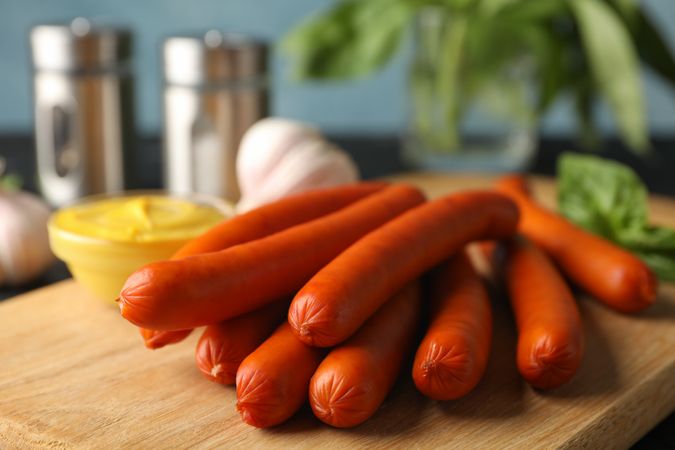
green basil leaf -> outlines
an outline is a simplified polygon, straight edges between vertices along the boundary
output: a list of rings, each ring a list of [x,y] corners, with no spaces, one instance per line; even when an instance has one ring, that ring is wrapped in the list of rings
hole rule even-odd
[[[621,133],[629,146],[636,150],[646,150],[648,146],[648,137],[644,99],[639,76],[639,68],[635,49],[628,33],[617,14],[605,2],[598,0],[571,0],[570,4],[576,17],[587,58],[597,86],[604,95],[612,109]]]
[[[645,186],[630,168],[617,162],[606,160],[593,156],[565,153],[558,160],[558,202],[560,212],[571,221],[593,233],[600,235],[636,254],[655,271],[660,278],[675,281],[675,229],[664,227],[652,226],[648,224],[648,193]]]
[[[622,246],[637,254],[642,259],[657,273],[660,278],[675,281],[675,229],[663,227],[649,226],[626,229],[619,232],[618,239]]]
[[[418,8],[417,4],[408,0],[348,0],[339,3],[325,15],[311,19],[287,35],[282,44],[282,49],[295,58],[295,77],[302,79],[345,79],[363,77],[384,66],[398,49],[408,24]]]
[[[636,254],[657,274],[658,278],[667,281],[675,281],[675,254],[671,254],[637,251]]]
[[[644,226],[642,227],[630,228],[622,230],[618,233],[620,240],[628,247],[637,251],[651,251],[658,250],[658,251],[675,253],[675,229],[653,226]]]
[[[647,192],[643,184],[631,169],[619,163],[594,156],[566,153],[558,159],[559,203],[562,213],[569,219],[592,231],[614,240],[620,230],[642,227],[647,221]]]

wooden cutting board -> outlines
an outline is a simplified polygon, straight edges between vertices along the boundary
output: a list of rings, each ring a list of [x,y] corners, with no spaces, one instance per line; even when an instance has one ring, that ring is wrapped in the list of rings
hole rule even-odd
[[[580,299],[588,349],[580,372],[568,385],[547,393],[535,392],[518,377],[514,361],[515,331],[505,302],[495,303],[495,336],[487,374],[474,392],[461,400],[441,403],[425,399],[414,390],[408,370],[377,414],[362,426],[349,430],[335,430],[316,421],[307,407],[283,426],[263,431],[242,424],[234,408],[235,396],[233,388],[219,386],[203,379],[193,364],[193,351],[198,333],[180,345],[152,352],[143,348],[137,330],[120,317],[115,307],[98,302],[70,280],[0,303],[0,448],[134,448],[235,447],[352,448],[356,447],[405,448],[467,447],[474,448],[619,448],[629,446],[675,409],[675,285],[662,285],[657,305],[639,316],[622,316],[585,297]],[[455,190],[489,186],[491,179],[484,177],[411,174],[394,177],[420,185],[431,197]],[[654,198],[651,203],[653,220],[675,227],[675,201]],[[537,179],[536,191],[547,204],[553,204],[553,184]]]

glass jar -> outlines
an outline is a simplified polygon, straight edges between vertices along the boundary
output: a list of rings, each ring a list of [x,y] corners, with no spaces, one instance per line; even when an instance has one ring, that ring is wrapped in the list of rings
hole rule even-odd
[[[526,56],[514,58],[488,74],[476,72],[468,63],[466,37],[469,31],[469,23],[463,17],[454,17],[441,7],[430,7],[421,10],[415,22],[414,55],[409,71],[409,108],[408,129],[403,141],[403,159],[414,167],[435,170],[506,171],[522,169],[528,164],[534,154],[536,142],[536,122],[531,105],[532,97],[531,87],[534,70]]]

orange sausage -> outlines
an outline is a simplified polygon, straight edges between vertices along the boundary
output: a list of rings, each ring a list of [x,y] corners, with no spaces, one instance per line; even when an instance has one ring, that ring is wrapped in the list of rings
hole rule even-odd
[[[196,362],[199,369],[206,378],[217,383],[228,385],[235,383],[237,369],[243,360],[263,342],[285,318],[290,300],[283,300],[271,304],[262,309],[213,325],[207,326],[196,347]]]
[[[334,212],[385,188],[388,184],[384,182],[362,182],[330,188],[310,191],[286,197],[224,221],[207,231],[202,235],[184,245],[171,259],[176,259],[199,254],[219,251],[239,244],[252,241],[299,224],[307,222]]]
[[[146,348],[154,350],[164,347],[164,346],[180,342],[189,336],[193,330],[192,329],[169,331],[161,331],[142,328],[138,328],[143,338]]]
[[[583,332],[577,305],[568,286],[549,258],[538,247],[521,237],[510,241],[505,245],[506,253],[504,268],[504,277],[518,331],[517,358],[517,366],[522,377],[533,386],[540,389],[549,389],[562,385],[571,379],[580,365],[583,355]]]
[[[300,408],[307,398],[309,381],[320,362],[324,353],[322,350],[307,346],[296,339],[286,321],[262,344],[241,363],[236,376],[237,408],[244,422],[259,428],[274,426],[288,419]]]
[[[418,283],[411,283],[386,303],[347,341],[330,352],[321,363],[310,381],[309,394],[310,404],[317,418],[330,425],[342,428],[355,426],[365,421],[374,414],[391,389],[400,371],[405,358],[412,347],[414,335],[419,322],[420,308],[420,296]]]
[[[279,232],[270,236],[215,252],[180,259],[149,264],[132,274],[126,282],[120,295],[119,304],[122,315],[136,325],[161,330],[176,330],[211,324],[252,311],[296,291],[322,267],[359,238],[405,211],[425,201],[419,189],[406,185],[396,185],[384,189],[331,214]]]
[[[362,182],[325,189],[321,189],[290,196],[260,207],[222,222],[186,244],[173,255],[171,259],[177,259],[198,254],[219,251],[232,246],[260,238],[336,211],[387,186],[385,182]],[[157,349],[169,344],[180,342],[190,334],[192,330],[165,331],[140,329],[147,348]]]
[[[432,287],[431,310],[431,320],[427,331],[417,351],[413,366],[412,376],[418,390],[426,396],[436,400],[447,400],[459,398],[467,394],[478,384],[484,373],[488,360],[492,335],[492,315],[489,297],[485,285],[474,269],[464,250],[444,263],[434,275]]]
[[[566,275],[574,282],[593,296],[616,310],[628,313],[641,311],[655,302],[657,289],[657,281],[652,271],[636,256],[604,239],[585,231],[560,216],[541,207],[531,198],[524,178],[519,176],[509,176],[501,179],[497,185],[497,189],[517,202],[521,212],[520,230],[551,256]]]
[[[518,219],[518,209],[507,197],[491,192],[465,192],[444,197],[413,209],[365,236],[319,271],[296,295],[289,310],[289,322],[298,337],[306,344],[323,347],[336,345],[352,335],[380,306],[406,283],[417,278],[425,271],[447,258],[467,243],[478,239],[505,238],[515,233]]]

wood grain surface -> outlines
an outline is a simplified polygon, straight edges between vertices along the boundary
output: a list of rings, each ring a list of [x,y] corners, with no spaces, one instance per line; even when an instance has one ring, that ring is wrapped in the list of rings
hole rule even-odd
[[[294,448],[626,448],[675,409],[675,285],[661,285],[657,305],[637,317],[617,314],[589,298],[579,298],[587,341],[587,353],[580,371],[570,384],[545,394],[533,390],[520,379],[515,368],[515,330],[505,301],[495,300],[495,334],[487,374],[474,392],[462,399],[443,403],[431,401],[418,394],[410,381],[409,366],[386,402],[371,420],[352,430],[331,429],[313,418],[308,407],[284,425],[266,431],[243,425],[235,411],[235,390],[205,381],[195,367],[193,353],[198,334],[193,334],[185,343],[156,351],[145,350],[137,330],[121,318],[115,308],[94,300],[73,281],[67,281],[0,303],[0,448]],[[406,174],[393,178],[418,184],[432,197],[455,190],[488,186],[492,179],[482,176],[449,177],[441,174]],[[675,201],[655,198],[651,203],[653,220],[675,227]],[[551,206],[554,192],[552,183],[537,179],[536,193]]]

